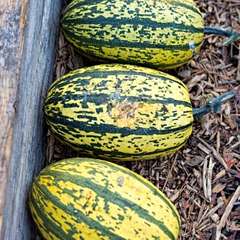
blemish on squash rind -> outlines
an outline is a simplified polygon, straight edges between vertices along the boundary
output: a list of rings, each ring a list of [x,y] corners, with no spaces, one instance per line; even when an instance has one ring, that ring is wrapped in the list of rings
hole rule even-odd
[[[124,184],[124,177],[122,176],[118,177],[117,180],[118,186],[122,187]]]

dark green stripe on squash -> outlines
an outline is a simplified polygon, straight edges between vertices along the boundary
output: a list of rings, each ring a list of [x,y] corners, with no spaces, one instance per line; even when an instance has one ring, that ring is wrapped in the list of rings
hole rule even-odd
[[[106,78],[110,76],[122,76],[120,75],[135,77],[141,76],[142,77],[148,77],[148,79],[153,79],[160,78],[160,81],[168,81],[171,83],[176,83],[183,87],[183,88],[187,89],[185,84],[183,82],[175,80],[172,78],[168,78],[164,76],[161,76],[142,72],[136,70],[120,71],[112,71],[114,70],[108,71],[110,70],[103,71],[99,69],[97,71],[89,70],[87,69],[89,68],[85,68],[85,71],[82,73],[77,73],[73,76],[61,77],[61,81],[55,81],[51,86],[49,89],[50,90],[56,86],[60,88],[69,84],[69,80],[71,83],[76,84],[80,86],[86,86],[90,83],[89,79],[94,78],[102,79]],[[66,78],[66,81],[63,80]],[[130,78],[129,81],[131,81]]]
[[[115,38],[110,41],[99,39],[97,39],[89,38],[77,35],[75,32],[71,31],[67,28],[63,30],[68,36],[68,38],[73,39],[79,43],[83,46],[96,46],[100,47],[102,46],[109,47],[130,48],[146,49],[147,48],[156,49],[160,49],[176,51],[181,50],[187,50],[191,49],[189,44],[179,45],[172,45],[153,43],[147,42],[141,42],[137,41],[133,42],[130,42],[126,40],[122,40]],[[202,42],[198,42],[200,43],[195,43],[195,47],[199,47],[200,46]],[[161,36],[158,37],[161,38]]]
[[[128,208],[134,211],[140,218],[145,219],[149,222],[154,224],[158,226],[170,239],[175,240],[174,236],[164,224],[160,221],[156,219],[140,206],[124,198],[116,192],[112,192],[107,188],[89,181],[90,180],[78,175],[75,176],[71,174],[63,174],[54,170],[49,170],[44,174],[49,175],[54,177],[55,181],[71,182],[80,186],[91,189],[94,192],[100,197],[103,198],[106,203],[110,202],[116,205],[121,208]],[[45,195],[54,202],[60,208],[72,215],[78,216],[82,221],[86,223],[91,227],[91,226],[99,230],[103,235],[111,237],[111,239],[124,239],[116,235],[111,232],[99,223],[84,215],[79,211],[75,209],[71,211],[69,206],[67,207],[64,205],[43,186],[38,186]]]
[[[143,135],[168,134],[178,132],[185,130],[192,126],[192,122],[186,125],[180,127],[165,129],[147,128],[143,128],[133,129],[125,127],[119,128],[114,125],[108,124],[100,124],[96,126],[84,125],[83,126],[83,122],[72,119],[68,119],[63,116],[61,116],[58,114],[52,117],[50,116],[47,117],[50,122],[54,124],[59,124],[66,125],[69,127],[77,129],[86,132],[91,132],[103,134],[111,133],[114,134],[120,134],[122,137],[130,135]]]
[[[46,99],[44,109],[47,121],[52,131],[56,134],[64,141],[70,144],[74,147],[77,145],[79,150],[86,150],[94,153],[98,152],[103,157],[115,156],[117,159],[130,157],[144,159],[144,156],[149,159],[153,157],[162,156],[165,149],[169,154],[184,144],[191,133],[192,125],[192,108],[186,87],[181,81],[167,74],[146,68],[138,67],[130,65],[110,64],[108,65],[104,64],[82,69],[81,69],[61,78],[53,84]]]
[[[180,1],[168,1],[162,2],[130,0],[116,0],[112,1],[80,1],[70,5],[66,10],[62,20],[63,31],[67,39],[79,49],[85,53],[103,59],[108,59],[114,61],[139,64],[161,68],[172,68],[177,67],[187,62],[199,51],[204,35],[204,28],[203,19],[200,12],[194,3],[183,3]],[[161,54],[156,51],[159,49]],[[166,18],[163,17],[166,12]]]

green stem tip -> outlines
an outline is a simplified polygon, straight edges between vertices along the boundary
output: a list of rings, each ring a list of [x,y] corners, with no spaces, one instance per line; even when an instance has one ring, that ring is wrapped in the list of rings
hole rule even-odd
[[[225,41],[224,41],[223,45],[226,46],[230,44],[239,40],[240,40],[240,33],[233,31],[231,31],[215,27],[205,27],[204,29],[204,33],[207,34],[212,34],[222,36],[228,37],[229,38]]]
[[[197,108],[193,108],[193,114],[194,118],[200,118],[207,114],[208,113],[213,112],[217,113],[220,112],[221,108],[221,105],[227,101],[235,97],[236,95],[236,91],[232,90],[233,91],[229,91],[211,100],[204,106]]]

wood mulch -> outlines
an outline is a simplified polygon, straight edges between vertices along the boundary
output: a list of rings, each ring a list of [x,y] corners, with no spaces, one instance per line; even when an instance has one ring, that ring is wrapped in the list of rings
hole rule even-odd
[[[124,165],[148,179],[167,195],[177,207],[181,216],[182,222],[181,240],[201,239],[200,240],[220,239],[235,240],[240,239],[240,121],[240,97],[223,105],[221,113],[212,113],[195,122],[193,133],[187,144],[183,149],[173,156],[156,161],[144,161],[123,163]],[[205,41],[200,54],[195,57],[190,63],[176,70],[171,72],[185,82],[189,89],[193,106],[198,107],[213,97],[239,86],[240,80],[240,42],[224,47],[222,37],[206,36]],[[197,2],[204,16],[206,26],[212,26],[231,27],[240,33],[240,0],[198,0]],[[56,62],[55,79],[73,69],[85,66],[96,64],[77,54],[72,47],[65,40],[62,34],[60,34]],[[60,159],[79,155],[61,144],[49,133],[47,153],[47,164]]]

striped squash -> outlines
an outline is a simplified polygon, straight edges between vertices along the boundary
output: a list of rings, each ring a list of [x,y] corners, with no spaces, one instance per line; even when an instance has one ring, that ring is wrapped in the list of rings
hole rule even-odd
[[[188,90],[184,84],[178,79],[168,74],[155,70],[137,66],[114,64],[103,64],[76,70],[64,76],[54,83],[49,90],[45,103],[45,113],[47,122],[51,129],[60,140],[85,153],[96,157],[105,159],[136,160],[153,159],[174,153],[184,145],[192,132],[193,115]]]
[[[95,57],[119,61],[125,63],[141,64],[146,66],[150,66],[162,69],[166,69],[175,68],[184,64],[190,60],[194,54],[199,52],[204,35],[204,22],[200,11],[192,0],[185,1],[177,0],[98,0],[91,1],[86,0],[74,0],[67,6],[62,19],[62,29],[67,39],[76,47],[87,54]]]
[[[180,227],[180,220],[178,212],[174,206],[163,193],[159,191],[156,187],[139,175],[125,168],[109,162],[92,159],[76,159],[71,159],[63,160],[49,166],[43,170],[33,184],[30,194],[29,202],[32,215],[43,237],[48,240],[70,240],[74,239],[79,240],[153,240],[176,240],[178,236]]]

